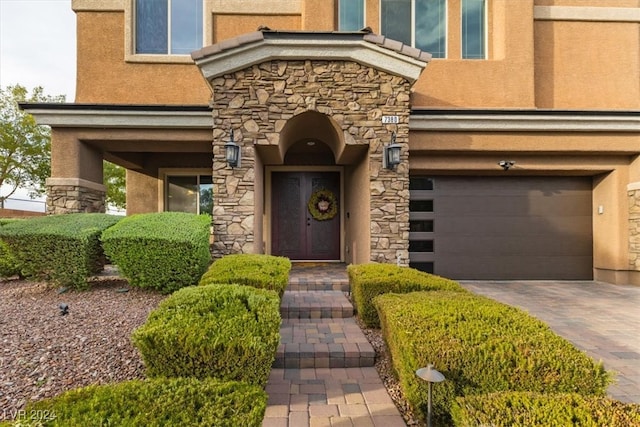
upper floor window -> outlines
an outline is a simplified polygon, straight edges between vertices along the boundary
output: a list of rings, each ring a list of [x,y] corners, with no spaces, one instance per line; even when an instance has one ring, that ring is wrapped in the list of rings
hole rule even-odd
[[[189,54],[193,51],[201,48],[203,44],[203,9],[202,0],[136,0],[135,16],[136,27],[135,38],[136,54]]]
[[[423,50],[432,54],[434,58],[447,58],[447,42],[448,36],[447,17],[447,0],[381,0],[381,33],[388,37]],[[485,59],[486,6],[486,0],[461,0],[461,22],[462,58],[469,59]]]
[[[446,54],[446,0],[381,0],[381,31],[385,36],[402,42],[432,54],[434,58],[444,58]]]
[[[364,28],[364,0],[339,0],[339,22],[338,26],[340,31],[357,31]]]
[[[467,59],[485,59],[485,53],[486,0],[463,0],[462,5],[462,58]]]

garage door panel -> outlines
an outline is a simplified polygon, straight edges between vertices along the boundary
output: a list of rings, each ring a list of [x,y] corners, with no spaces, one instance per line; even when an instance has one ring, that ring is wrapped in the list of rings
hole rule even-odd
[[[585,239],[579,237],[556,239],[554,246],[549,246],[549,241],[554,239],[554,235],[539,235],[537,236],[530,236],[521,240],[506,236],[491,236],[487,237],[477,236],[472,237],[466,236],[455,236],[445,240],[434,240],[434,252],[441,256],[451,257],[463,255],[486,256],[488,250],[495,257],[516,255],[525,257],[542,255],[547,256],[580,256],[591,255],[591,251],[587,247]]]
[[[434,219],[434,238],[441,236],[447,236],[464,235],[468,236],[485,235],[489,233],[500,234],[500,233],[515,237],[535,235],[545,231],[550,234],[575,235],[583,235],[584,230],[591,226],[591,217],[577,216],[554,218],[546,218],[538,217],[532,218],[524,216],[520,217],[494,217],[478,216],[473,218],[459,217],[452,217],[438,218],[437,223]]]
[[[589,280],[593,278],[592,237],[592,209],[591,178],[586,177],[434,177],[434,191],[423,191],[412,193],[412,199],[433,200],[433,233],[411,233],[410,255],[416,259],[433,260],[433,273],[457,279],[509,280],[514,279],[560,279]],[[416,244],[412,240],[428,240],[433,242]],[[424,213],[411,212],[412,220]]]
[[[502,256],[499,263],[494,256],[467,256],[454,259],[446,259],[434,258],[437,269],[436,274],[460,280],[576,280],[576,277],[592,276],[591,256],[577,257],[565,257],[561,258],[544,256],[538,257],[530,257],[526,260],[518,256]]]
[[[497,195],[475,195],[462,195],[462,202],[460,197],[443,196],[434,201],[434,208],[439,215],[454,216],[492,216],[496,217],[515,216],[575,216],[591,210],[591,198],[584,195],[562,195],[562,197],[545,197]]]

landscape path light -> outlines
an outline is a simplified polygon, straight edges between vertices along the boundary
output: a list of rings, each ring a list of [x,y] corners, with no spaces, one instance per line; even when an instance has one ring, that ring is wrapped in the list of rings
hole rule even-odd
[[[438,371],[434,369],[432,364],[429,364],[427,367],[418,369],[415,374],[422,379],[428,382],[428,404],[427,423],[428,427],[431,427],[432,401],[432,384],[441,382],[445,380],[444,375]]]

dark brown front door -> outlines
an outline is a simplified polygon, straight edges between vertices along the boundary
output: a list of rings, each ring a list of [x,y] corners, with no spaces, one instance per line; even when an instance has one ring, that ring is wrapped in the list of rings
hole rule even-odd
[[[340,260],[340,177],[338,172],[272,172],[272,254],[287,257],[294,260]],[[334,194],[338,206],[337,214],[331,219],[319,220],[313,217],[308,208],[308,203],[314,192],[323,189],[327,190]]]

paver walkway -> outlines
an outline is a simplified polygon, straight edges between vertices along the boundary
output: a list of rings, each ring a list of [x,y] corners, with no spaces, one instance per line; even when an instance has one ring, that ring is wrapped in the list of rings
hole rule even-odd
[[[357,427],[406,427],[404,421],[387,392],[374,366],[375,352],[353,318],[353,308],[344,294],[349,290],[345,264],[294,264],[290,276],[290,283],[283,297],[281,308],[283,320],[281,328],[281,341],[266,389],[269,396],[263,427],[330,427],[334,426]]]
[[[464,287],[474,292],[522,309],[546,323],[558,334],[571,342],[596,360],[602,360],[606,369],[617,372],[616,382],[608,388],[608,395],[623,402],[640,403],[640,287],[581,281],[568,282],[564,281],[515,281],[503,282],[481,281],[461,281]]]

